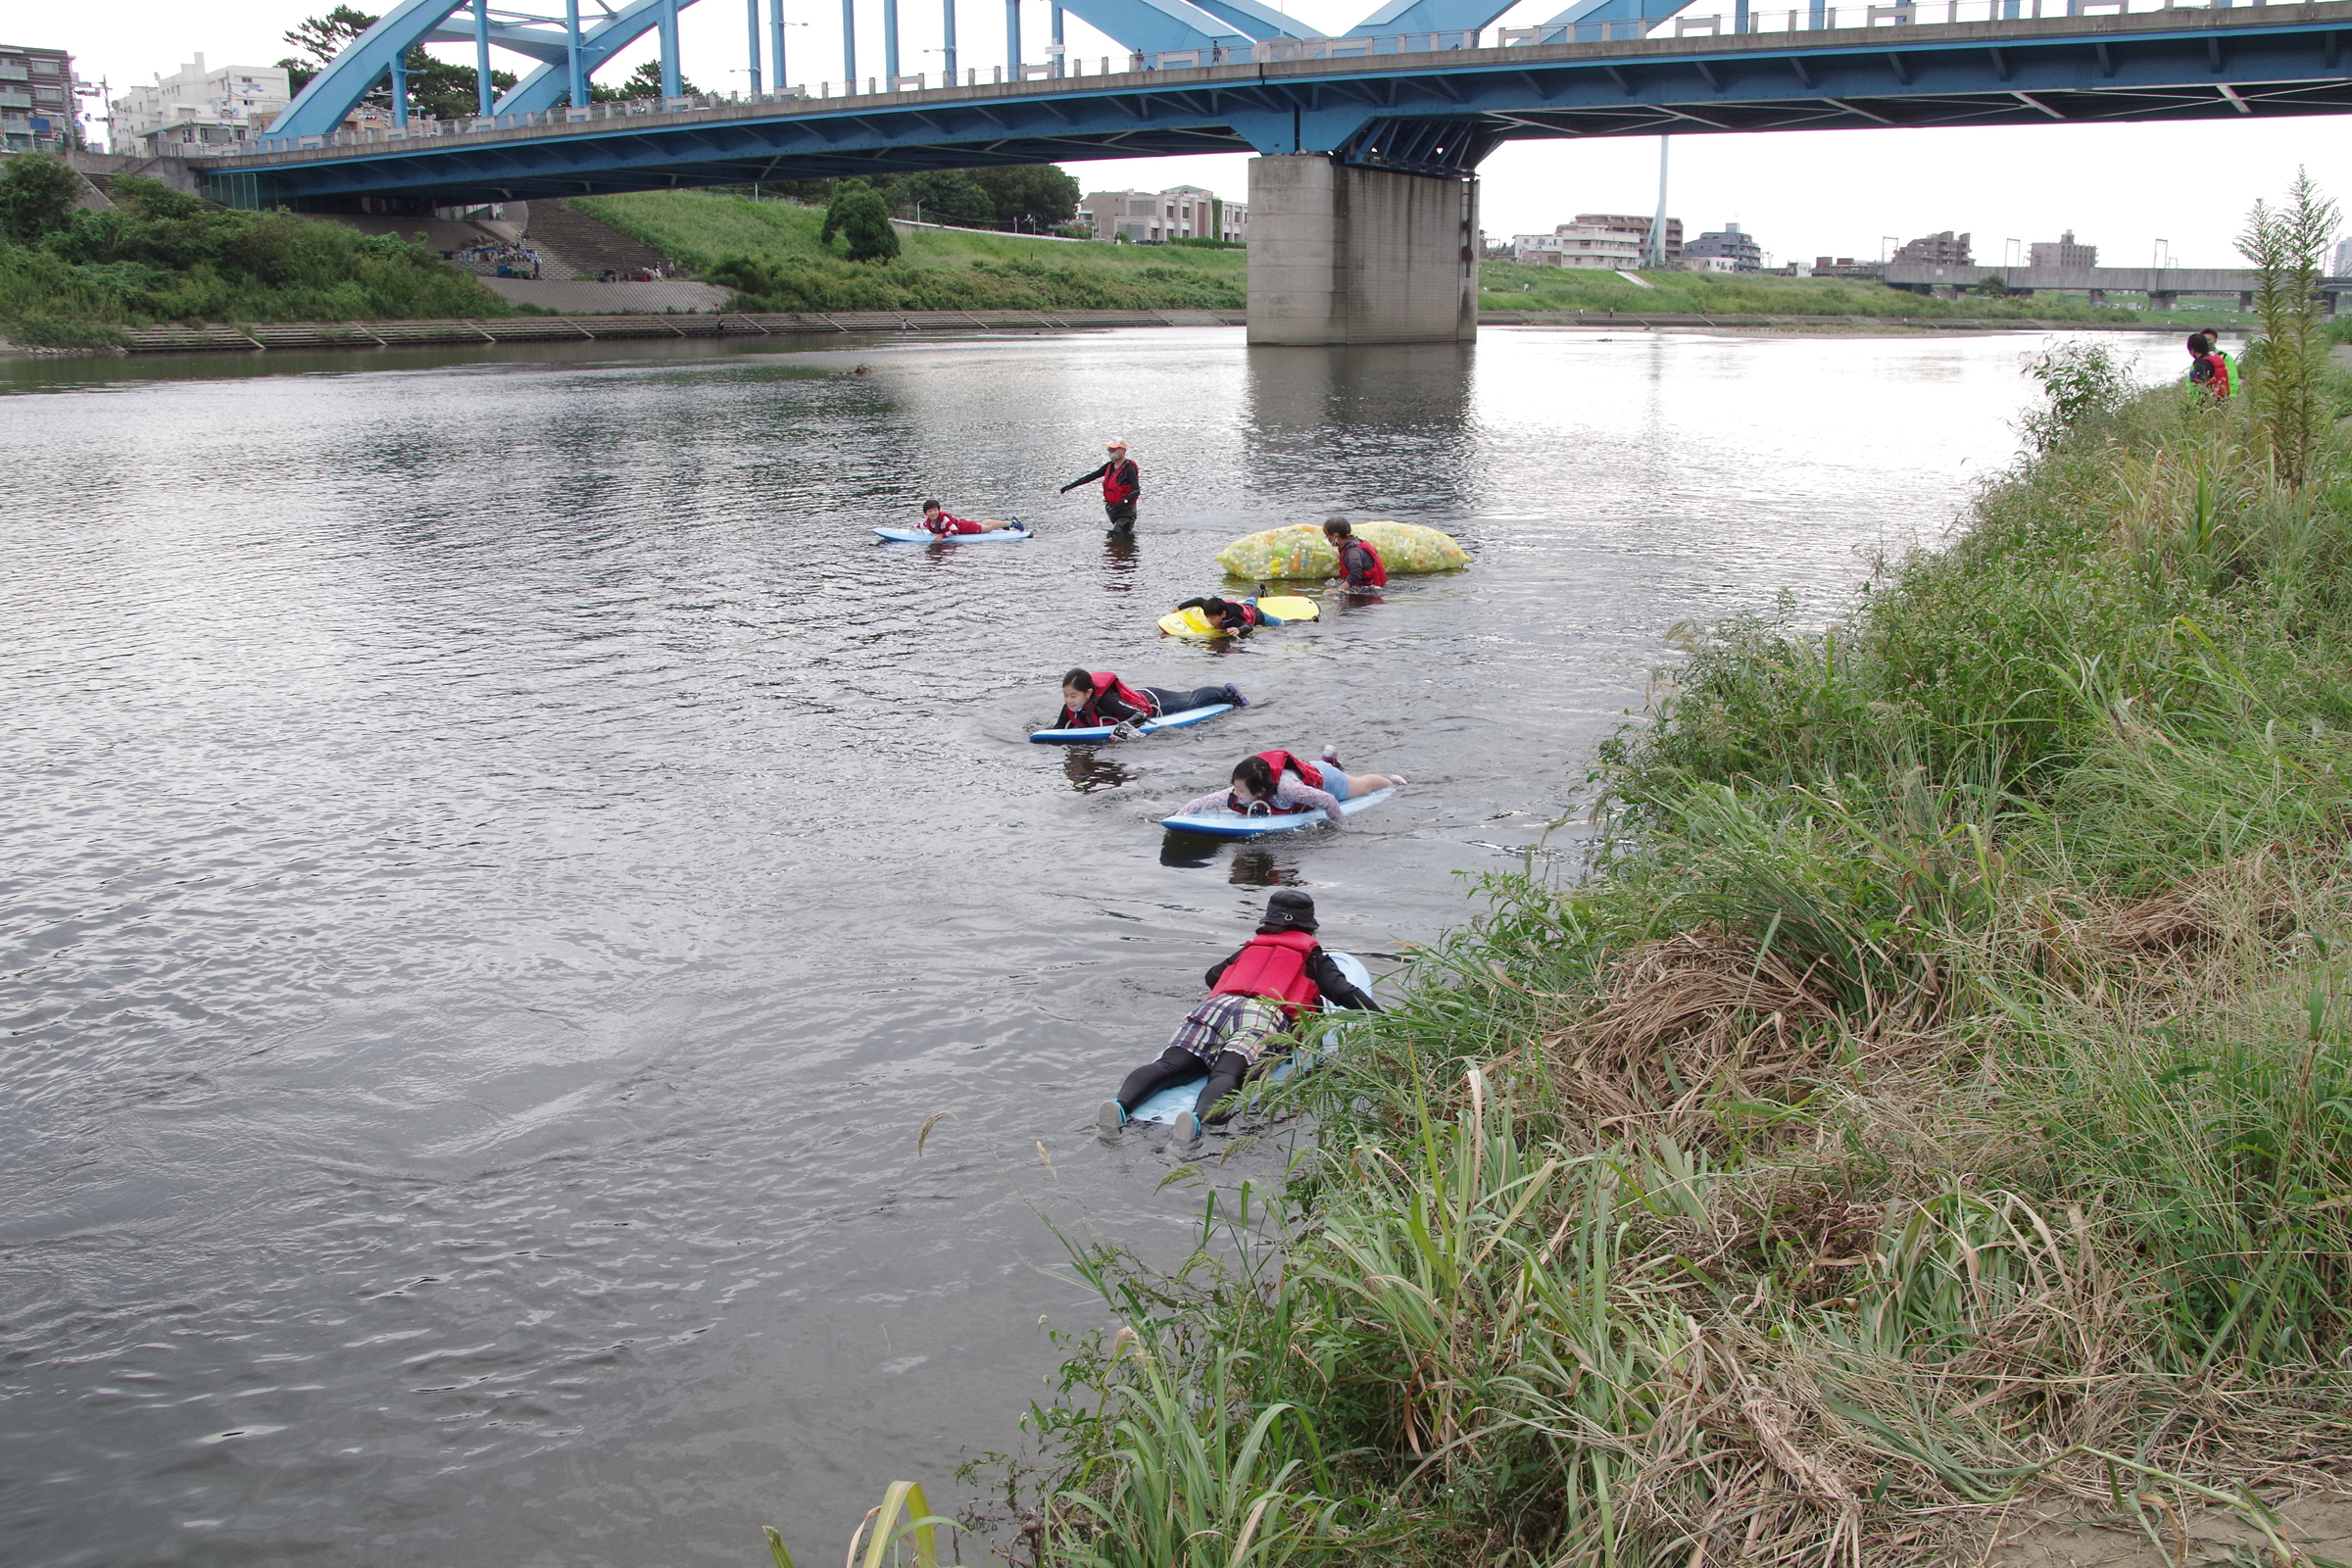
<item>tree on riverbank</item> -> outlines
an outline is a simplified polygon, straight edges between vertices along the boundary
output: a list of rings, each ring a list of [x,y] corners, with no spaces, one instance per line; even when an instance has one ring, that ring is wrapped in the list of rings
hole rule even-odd
[[[2330,342],[2325,319],[2328,308],[2319,288],[2339,222],[2336,205],[2321,197],[2306,172],[2299,169],[2282,207],[2258,201],[2237,243],[2241,253],[2259,270],[2261,279],[2254,303],[2263,332],[2254,352],[2251,395],[2272,460],[2286,484],[2302,483],[2325,422],[2323,384]]]
[[[1962,540],[1887,563],[1838,628],[1804,628],[1788,609],[1733,620],[1697,640],[1657,714],[1602,747],[1585,804],[1601,830],[1586,875],[1494,874],[1478,919],[1417,956],[1401,998],[1272,1103],[1312,1114],[1314,1135],[1281,1191],[1211,1208],[1226,1237],[1169,1276],[1106,1250],[1077,1250],[1114,1323],[1081,1343],[1033,1428],[1059,1469],[1035,1500],[1041,1562],[1156,1567],[1250,1561],[1579,1564],[1983,1562],[2003,1527],[2070,1503],[2173,1545],[2215,1509],[2252,1537],[2241,1561],[2305,1563],[2277,1515],[2295,1492],[2339,1489],[2352,1432],[2352,379],[2324,370],[2302,486],[2272,462],[2256,399],[2208,404],[2176,384],[2117,398],[2108,373],[2045,364],[2042,440],[1983,494]]]

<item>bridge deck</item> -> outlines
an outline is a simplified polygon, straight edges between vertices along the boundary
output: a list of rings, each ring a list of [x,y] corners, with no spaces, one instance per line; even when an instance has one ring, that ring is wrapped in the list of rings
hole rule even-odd
[[[2311,4],[1556,43],[1242,63],[824,98],[728,101],[573,119],[571,110],[513,122],[221,158],[208,179],[218,194],[240,205],[399,191],[449,201],[514,199],[994,164],[1231,151],[1336,151],[1360,164],[1433,174],[1466,173],[1495,144],[1510,139],[1816,129],[2253,118],[2352,112],[2341,51],[2352,25],[2352,0]]]

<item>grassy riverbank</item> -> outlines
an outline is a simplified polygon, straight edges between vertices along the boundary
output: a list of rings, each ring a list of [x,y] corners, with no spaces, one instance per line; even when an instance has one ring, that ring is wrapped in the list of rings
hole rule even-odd
[[[1032,1418],[1054,1472],[1040,1500],[1046,1563],[1657,1564],[1976,1562],[1999,1521],[2069,1502],[2173,1541],[2180,1516],[2217,1501],[2254,1520],[2295,1488],[2335,1484],[2352,1440],[2352,450],[2328,433],[2293,485],[2293,445],[2250,399],[2200,408],[2175,387],[2131,397],[2094,354],[2049,363],[2050,406],[2028,422],[2038,450],[1984,492],[1970,531],[1947,551],[1888,563],[1839,628],[1810,633],[1770,615],[1697,632],[1662,710],[1605,747],[1591,782],[1604,843],[1589,877],[1495,876],[1479,918],[1417,959],[1401,1004],[1294,1094],[1320,1130],[1284,1191],[1214,1209],[1219,1235],[1175,1278],[1102,1251],[1081,1256],[1123,1328],[1074,1348],[1059,1396]],[[2301,427],[2330,431],[2352,395],[2337,375]]]
[[[902,256],[886,263],[849,263],[838,240],[830,248],[819,243],[824,210],[792,202],[697,192],[651,192],[572,200],[576,208],[672,257],[704,276],[741,290],[736,308],[749,310],[1134,309],[1242,309],[1246,304],[1246,252],[1175,246],[1135,246],[1021,237],[979,230],[915,228],[901,231]]]
[[[2195,325],[2229,324],[2244,318],[2226,311],[2147,312],[2092,305],[2082,298],[2044,294],[2030,300],[1968,295],[1957,301],[1926,298],[1866,279],[1795,278],[1683,272],[1642,272],[1646,289],[1612,271],[1487,262],[1481,268],[1482,310],[1669,312],[1717,316],[1771,315],[1844,316],[1914,319],[2005,318],[2121,324],[2157,322]]]
[[[50,158],[9,158],[0,185],[0,337],[25,345],[99,347],[121,342],[122,327],[163,323],[318,321],[507,316],[511,308],[420,245],[285,215],[225,211],[144,178],[124,177],[112,181],[112,210],[77,209],[82,190],[74,176]]]

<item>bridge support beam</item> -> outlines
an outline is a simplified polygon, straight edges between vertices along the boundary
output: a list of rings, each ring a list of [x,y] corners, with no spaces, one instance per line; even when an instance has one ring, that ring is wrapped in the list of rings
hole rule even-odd
[[[1248,340],[1253,344],[1307,346],[1473,340],[1476,335],[1477,249],[1477,185],[1474,178],[1445,178],[1351,167],[1320,153],[1258,156],[1250,165],[1250,237],[1248,262]]]

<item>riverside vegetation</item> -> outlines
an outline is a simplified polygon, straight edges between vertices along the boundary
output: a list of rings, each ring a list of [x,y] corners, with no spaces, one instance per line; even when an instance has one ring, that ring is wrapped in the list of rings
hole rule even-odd
[[[2096,348],[2046,353],[2024,458],[1982,492],[1963,537],[1884,564],[1841,627],[1802,631],[1784,611],[1686,634],[1672,697],[1604,747],[1591,780],[1597,846],[1578,876],[1493,875],[1483,915],[1417,956],[1396,1005],[1269,1103],[1312,1115],[1314,1137],[1275,1194],[1245,1187],[1210,1202],[1197,1254],[1170,1273],[1107,1250],[1072,1249],[1115,1324],[1068,1341],[1058,1396],[1030,1416],[1050,1469],[1007,1493],[1026,1520],[1017,1555],[1067,1568],[1201,1568],[1312,1562],[1566,1565],[1976,1562],[2030,1506],[2072,1505],[2144,1528],[2156,1561],[2184,1561],[2189,1513],[2230,1509],[2255,1532],[2237,1562],[2305,1563],[2277,1506],[2341,1481],[2352,1451],[2352,444],[2337,429],[2352,383],[2318,365],[2313,259],[2332,215],[2301,184],[2286,208],[2257,210],[2248,244],[2273,247],[2247,395],[2217,406],[2180,387],[2135,389]]]
[[[145,178],[120,177],[111,182],[112,211],[77,208],[81,187],[74,173],[52,158],[20,155],[0,166],[0,336],[30,346],[101,347],[122,341],[121,327],[172,320],[244,322],[505,316],[511,308],[418,244],[280,214],[223,210]]]

